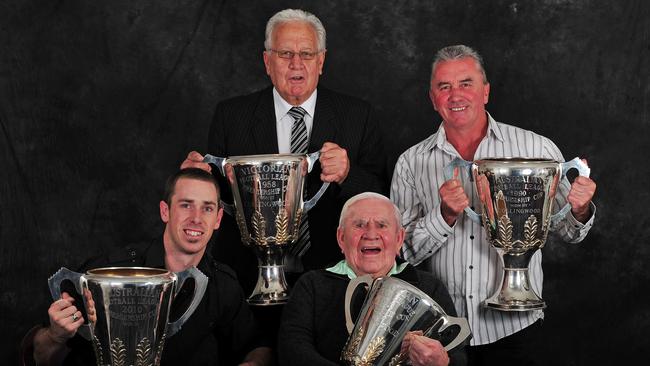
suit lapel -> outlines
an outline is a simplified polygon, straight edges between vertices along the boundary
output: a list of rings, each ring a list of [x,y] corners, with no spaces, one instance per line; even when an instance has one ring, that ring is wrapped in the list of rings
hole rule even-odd
[[[251,127],[252,134],[255,146],[254,150],[259,154],[277,154],[279,151],[277,140],[276,119],[271,86],[261,92],[259,101],[254,112],[255,119]]]
[[[317,98],[314,114],[313,125],[311,133],[308,152],[310,153],[320,150],[324,142],[329,141],[335,141],[336,131],[337,131],[336,120],[336,115],[329,95],[326,89],[319,88]]]

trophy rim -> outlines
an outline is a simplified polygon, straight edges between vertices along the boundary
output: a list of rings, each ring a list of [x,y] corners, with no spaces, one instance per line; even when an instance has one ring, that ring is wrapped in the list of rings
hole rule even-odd
[[[231,156],[226,159],[226,163],[233,164],[242,164],[240,163],[249,164],[269,163],[273,162],[296,161],[300,161],[304,159],[308,155],[304,154],[284,153],[286,154],[267,154],[247,155]]]
[[[482,162],[495,163],[516,164],[520,163],[521,164],[550,163],[558,163],[558,161],[552,159],[542,158],[535,158],[513,157],[504,157],[500,158],[494,157],[489,157],[487,158],[483,158],[476,161],[476,163]]]
[[[165,269],[150,267],[131,266],[133,267],[101,267],[88,270],[85,274],[95,277],[113,279],[126,279],[135,280],[139,279],[148,280],[160,278],[169,278],[171,272]]]

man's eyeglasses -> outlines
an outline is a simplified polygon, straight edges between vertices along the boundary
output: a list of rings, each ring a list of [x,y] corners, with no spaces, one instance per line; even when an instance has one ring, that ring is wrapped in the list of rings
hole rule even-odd
[[[278,55],[278,57],[285,59],[293,59],[294,55],[298,55],[301,60],[310,60],[315,59],[316,55],[320,53],[320,51],[315,52],[303,51],[296,52],[285,50],[280,50],[270,49],[267,51],[274,52]]]

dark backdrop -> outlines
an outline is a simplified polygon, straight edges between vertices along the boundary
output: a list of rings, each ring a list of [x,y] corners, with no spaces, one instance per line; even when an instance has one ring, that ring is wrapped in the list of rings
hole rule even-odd
[[[553,139],[568,158],[587,157],[596,183],[597,224],[580,246],[549,242],[544,250],[546,317],[544,343],[539,345],[539,358],[549,365],[625,364],[641,356],[641,346],[647,346],[650,321],[648,286],[650,256],[647,182],[650,171],[645,157],[649,136],[650,3],[639,0],[604,2],[590,0],[486,1],[326,1],[92,0],[27,1],[1,0],[0,5],[0,311],[2,335],[0,359],[16,364],[18,343],[26,330],[44,317],[50,300],[45,279],[62,265],[73,266],[110,244],[123,245],[161,232],[157,206],[164,178],[175,170],[189,150],[206,151],[206,135],[216,101],[268,85],[262,62],[264,22],[275,12],[286,7],[301,7],[317,14],[328,30],[328,51],[322,85],[366,99],[376,107],[392,165],[402,151],[434,132],[440,122],[427,97],[430,64],[434,51],[445,45],[463,43],[476,47],[485,58],[492,91],[488,108],[496,119],[536,131]]]

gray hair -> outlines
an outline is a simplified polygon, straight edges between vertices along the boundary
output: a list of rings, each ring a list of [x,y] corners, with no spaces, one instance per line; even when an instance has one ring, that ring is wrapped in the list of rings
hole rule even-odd
[[[383,195],[378,193],[372,192],[363,192],[352,197],[346,201],[343,207],[340,215],[339,224],[339,228],[343,227],[344,220],[347,218],[349,209],[353,204],[359,201],[366,199],[376,199],[390,203],[393,209],[398,227],[402,227],[401,222],[401,216],[400,212],[398,208],[390,199]]]
[[[483,77],[483,83],[487,85],[488,81],[484,67],[483,60],[479,53],[470,47],[463,45],[451,45],[453,46],[448,46],[441,49],[437,52],[432,63],[431,80],[433,80],[435,70],[439,63],[446,61],[462,59],[468,57],[474,59]]]
[[[277,26],[284,23],[293,22],[304,22],[312,26],[317,35],[318,47],[318,51],[324,51],[326,47],[326,32],[324,27],[320,20],[313,14],[300,9],[287,9],[280,11],[271,17],[268,21],[266,26],[264,46],[266,51],[268,51],[272,48],[271,41],[272,35]]]

